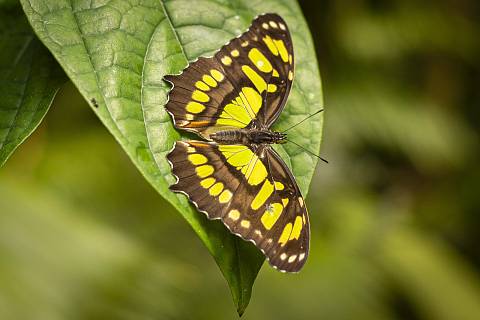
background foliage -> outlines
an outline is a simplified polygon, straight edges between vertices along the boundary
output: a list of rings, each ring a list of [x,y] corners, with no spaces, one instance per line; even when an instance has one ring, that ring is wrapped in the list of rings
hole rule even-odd
[[[480,33],[479,4],[475,0],[452,1],[385,1],[340,1],[300,1],[314,37],[322,73],[327,110],[322,154],[332,163],[319,166],[308,196],[313,236],[312,253],[304,271],[298,275],[284,275],[264,266],[256,283],[251,304],[244,317],[250,319],[475,319],[480,315],[480,213],[479,129]],[[227,289],[212,259],[183,220],[164,203],[132,166],[128,158],[103,127],[70,83],[63,88],[42,125],[12,157],[0,172],[0,319],[224,319],[236,317]],[[158,207],[167,208],[159,215]]]

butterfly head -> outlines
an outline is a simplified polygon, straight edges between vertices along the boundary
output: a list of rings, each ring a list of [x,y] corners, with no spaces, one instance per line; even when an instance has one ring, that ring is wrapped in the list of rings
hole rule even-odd
[[[287,142],[287,134],[283,132],[272,132],[274,141],[273,143],[279,144],[283,144]]]
[[[251,130],[247,132],[249,137],[249,142],[255,144],[278,144],[285,143],[286,141],[286,134],[282,132],[279,132],[267,130]]]

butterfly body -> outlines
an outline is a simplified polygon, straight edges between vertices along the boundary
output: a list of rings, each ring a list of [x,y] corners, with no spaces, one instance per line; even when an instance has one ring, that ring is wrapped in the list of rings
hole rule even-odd
[[[249,145],[272,144],[280,144],[285,142],[286,135],[280,132],[271,131],[267,129],[240,129],[236,130],[228,130],[220,131],[210,134],[210,138],[214,141],[220,144],[236,144]]]
[[[205,140],[177,141],[167,157],[177,182],[171,186],[171,190],[185,194],[194,206],[210,219],[220,219],[229,230],[243,239],[252,242],[264,253],[271,265],[281,271],[298,272],[303,266],[308,257],[310,232],[308,214],[304,199],[292,173],[272,145],[286,142],[286,134],[271,129],[285,106],[293,81],[294,68],[292,39],[285,21],[278,14],[264,14],[256,18],[245,33],[229,42],[210,58],[202,57],[191,63],[180,75],[168,75],[163,78],[173,85],[166,108],[172,117],[176,128],[193,132]]]

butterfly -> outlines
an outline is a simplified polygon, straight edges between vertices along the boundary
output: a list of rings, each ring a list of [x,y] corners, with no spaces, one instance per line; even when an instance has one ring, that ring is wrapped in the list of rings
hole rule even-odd
[[[200,57],[178,75],[168,75],[163,78],[172,84],[166,108],[172,117],[176,128],[194,132],[206,141],[177,141],[167,157],[177,181],[169,189],[185,194],[198,210],[206,214],[211,219],[220,219],[232,233],[254,243],[264,254],[272,267],[285,272],[298,272],[305,264],[309,251],[309,220],[305,203],[292,172],[271,145],[286,142],[286,134],[269,129],[277,119],[285,106],[294,79],[294,59],[292,39],[286,23],[279,15],[270,13],[258,16],[247,31],[225,45],[211,57]]]

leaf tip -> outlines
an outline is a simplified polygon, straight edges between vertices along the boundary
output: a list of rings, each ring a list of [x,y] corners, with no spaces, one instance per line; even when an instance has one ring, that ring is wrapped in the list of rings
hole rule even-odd
[[[245,311],[248,304],[248,302],[246,305],[242,304],[243,305],[238,305],[237,309],[237,313],[240,319],[242,317]]]

